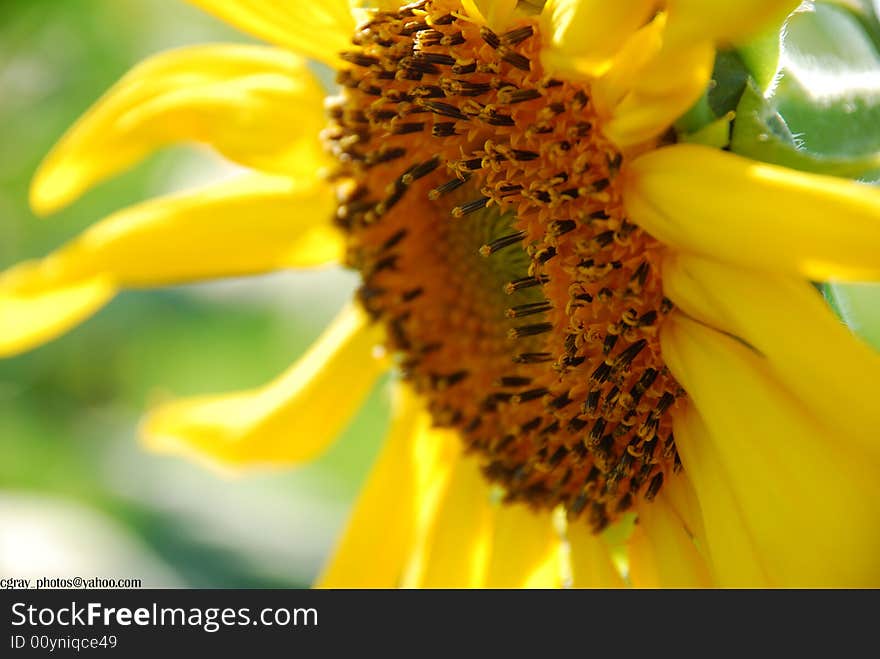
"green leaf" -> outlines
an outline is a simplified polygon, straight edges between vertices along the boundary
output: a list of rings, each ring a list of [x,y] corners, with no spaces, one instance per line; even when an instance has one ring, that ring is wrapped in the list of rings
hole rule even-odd
[[[880,0],[830,0],[811,7],[804,5],[788,19],[782,32],[767,32],[738,51],[752,77],[740,99],[731,140],[731,150],[755,159],[801,170],[878,183],[880,176]],[[852,330],[880,350],[880,284],[816,284],[834,311]]]
[[[880,350],[880,284],[825,284],[821,287],[826,298],[844,322],[854,331],[876,349]]]
[[[875,20],[873,15],[862,14],[861,18],[850,9],[838,5],[820,4],[794,13],[788,20],[780,37],[777,69],[770,83],[753,80],[741,98],[731,141],[732,150],[755,159],[803,170],[850,178],[875,178],[880,172],[880,55],[872,37],[864,25]],[[753,69],[759,65],[758,48],[747,49],[742,59]]]
[[[732,51],[719,51],[716,56],[711,82],[703,95],[686,114],[677,121],[675,127],[680,141],[704,144],[718,148],[726,148],[730,140],[730,122],[749,77],[749,71],[737,53]]]
[[[872,174],[880,168],[880,153],[872,152],[863,156],[831,156],[805,148],[803,135],[792,132],[785,116],[764,98],[753,82],[748,85],[741,99],[736,115],[730,148],[735,152],[755,159],[804,171],[849,178],[872,178]]]
[[[781,25],[774,25],[755,37],[748,43],[740,47],[737,51],[755,82],[762,91],[768,89],[776,75],[778,67],[781,33]]]
[[[846,9],[852,13],[862,24],[867,33],[871,38],[876,46],[880,47],[880,21],[878,17],[880,10],[880,2],[877,0],[822,0],[825,4],[836,5]]]

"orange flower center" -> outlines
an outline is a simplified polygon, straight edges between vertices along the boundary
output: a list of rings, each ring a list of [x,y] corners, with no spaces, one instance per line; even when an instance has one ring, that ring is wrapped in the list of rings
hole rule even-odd
[[[386,324],[391,348],[401,355],[400,368],[414,387],[425,396],[436,424],[457,428],[468,448],[482,457],[485,476],[503,486],[507,501],[524,501],[541,509],[564,505],[570,519],[585,516],[598,531],[641,497],[652,499],[677,461],[669,412],[683,392],[661,361],[657,329],[672,307],[661,291],[659,243],[625,218],[618,179],[624,159],[601,134],[587,85],[550,78],[541,68],[538,23],[527,17],[501,35],[468,19],[455,0],[424,0],[392,12],[379,12],[358,29],[338,80],[344,90],[330,107],[331,123],[325,138],[337,160],[338,224],[348,233],[349,263],[363,274],[360,300],[369,313]]]

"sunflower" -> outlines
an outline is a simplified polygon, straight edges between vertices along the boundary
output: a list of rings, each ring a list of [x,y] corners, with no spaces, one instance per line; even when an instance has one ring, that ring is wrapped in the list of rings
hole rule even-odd
[[[343,262],[363,275],[356,300],[292,368],[259,390],[168,402],[151,412],[142,428],[151,447],[239,465],[300,463],[321,453],[354,414],[380,374],[391,368],[397,375],[393,425],[320,586],[855,586],[880,584],[880,408],[874,401],[880,358],[837,320],[811,282],[880,279],[880,193],[868,185],[759,163],[711,146],[678,142],[670,128],[701,97],[710,81],[717,48],[739,43],[795,8],[791,0],[704,3],[693,0],[551,0],[546,3],[509,0],[381,0],[353,9],[347,0],[192,0],[195,4],[273,45],[203,45],[156,55],[130,72],[64,136],[35,176],[30,200],[37,213],[48,214],[160,147],[183,140],[200,142],[253,171],[232,182],[120,210],[46,258],[13,267],[0,278],[1,352],[12,355],[53,338],[104,306],[118,290]],[[313,72],[320,62],[336,71],[338,87],[329,98]]]

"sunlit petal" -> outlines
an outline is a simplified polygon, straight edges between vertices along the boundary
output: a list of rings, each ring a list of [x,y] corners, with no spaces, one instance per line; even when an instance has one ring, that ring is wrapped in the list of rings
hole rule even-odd
[[[624,197],[631,218],[650,233],[669,245],[724,261],[766,271],[789,272],[820,280],[837,279],[871,280],[880,278],[880,191],[875,187],[846,180],[801,172],[757,162],[726,152],[698,145],[682,144],[658,149],[635,159],[626,171]]]
[[[4,357],[21,353],[54,339],[91,316],[112,298],[116,290],[112,282],[101,276],[77,280],[36,295],[22,294],[9,285],[9,281],[19,278],[27,279],[29,274],[39,267],[32,265],[24,265],[0,277],[0,356]]]
[[[461,444],[453,432],[432,429],[430,415],[424,410],[423,403],[407,387],[397,386],[397,403],[391,431],[358,499],[334,554],[317,583],[319,587],[345,588],[394,587],[406,584],[406,572],[415,555],[425,550],[425,517],[433,517],[439,494],[447,490],[450,471],[457,462]]]
[[[338,64],[338,53],[350,47],[350,39],[355,27],[349,0],[324,0],[320,2],[279,0],[190,0],[188,1],[241,30],[263,40],[288,48],[296,53],[322,61],[332,67]]]
[[[430,533],[421,549],[423,556],[419,558],[420,573],[411,585],[421,587],[460,588],[482,587],[485,581],[493,533],[493,507],[490,500],[490,488],[474,459],[465,457],[457,460],[435,515]],[[453,437],[453,441],[460,442],[459,437]]]
[[[760,31],[775,21],[780,21],[800,4],[800,0],[714,0],[710,2],[703,0],[666,0],[671,18],[670,26],[674,34],[674,38],[684,41],[696,38],[709,38],[723,45],[734,44]]]
[[[542,62],[551,70],[570,72],[591,77],[601,76],[610,68],[615,57],[630,37],[649,20],[655,4],[654,0],[623,0],[611,3],[601,0],[548,0],[542,13],[542,34],[550,35],[542,51]]]
[[[314,180],[323,160],[318,134],[325,122],[322,109],[323,91],[302,59],[274,48],[242,45],[209,45],[182,48],[152,57],[130,71],[69,130],[41,164],[31,186],[31,204],[37,213],[48,214],[70,203],[91,186],[131,166],[159,148],[179,141],[206,143],[231,160],[253,168],[293,176],[304,182]]]
[[[602,130],[621,150],[642,144],[659,137],[700,98],[710,80],[716,51],[710,41],[696,40],[675,48],[666,41],[658,55],[639,71],[627,94],[616,106]]]
[[[576,588],[603,588],[622,587],[624,582],[619,572],[614,564],[608,547],[599,536],[593,533],[587,523],[579,522],[568,525],[566,534],[569,544],[569,559],[571,567],[572,585]]]
[[[485,25],[496,32],[502,32],[510,26],[515,17],[517,0],[462,0],[462,5],[469,17],[481,24]]]
[[[535,512],[523,505],[502,505],[497,512],[494,537],[492,543],[492,551],[485,586],[491,588],[555,588],[561,586],[562,564],[562,544],[551,515],[546,511]]]
[[[163,285],[213,278],[253,274],[291,267],[307,267],[339,261],[342,254],[342,236],[324,219],[331,215],[334,201],[329,188],[321,185],[301,189],[284,178],[252,176],[216,185],[199,191],[149,201],[119,212],[92,226],[77,238],[43,259],[22,263],[0,275],[0,317],[4,318],[0,355],[14,354],[50,339],[88,317],[108,301],[114,292],[122,288]]]
[[[876,386],[880,379],[880,354],[861,341],[837,319],[814,286],[799,278],[757,273],[684,254],[670,255],[664,261],[664,291],[685,313],[745,341],[765,357],[769,367],[788,390],[811,409],[830,429],[843,435],[880,461],[880,407],[876,403]]]
[[[675,433],[684,468],[694,483],[704,516],[711,559],[721,582],[730,584],[746,575],[753,577],[763,571],[770,585],[805,586],[863,586],[880,584],[880,566],[876,560],[880,538],[880,464],[838,428],[831,425],[783,385],[765,358],[736,340],[674,313],[665,323],[661,335],[665,362],[688,393],[705,426],[702,433],[685,430],[684,438]],[[717,523],[733,524],[738,517],[746,530],[735,552],[722,546]],[[756,561],[744,567],[749,542],[754,545]]]
[[[710,570],[705,558],[699,552],[692,536],[688,533],[684,522],[662,491],[653,502],[643,502],[639,508],[638,524],[629,542],[630,579],[635,587],[687,588],[706,587],[712,584]]]
[[[607,121],[613,116],[616,108],[632,89],[641,71],[661,52],[666,21],[666,14],[661,12],[649,23],[632,34],[626,41],[610,63],[606,72],[592,83],[592,97],[598,113]]]
[[[748,524],[705,423],[691,404],[676,413],[674,428],[677,448],[697,493],[700,507],[704,512],[705,550],[710,557],[713,579],[718,586],[731,587],[766,587],[774,584],[761,555],[761,548],[756,541],[753,530]]]
[[[360,308],[350,307],[343,311],[315,344],[290,369],[275,380],[259,389],[231,394],[206,396],[177,400],[159,406],[144,421],[142,433],[148,445],[158,451],[205,457],[222,464],[237,465],[278,465],[299,463],[314,458],[330,445],[360,406],[387,365],[371,353],[382,337],[380,326],[371,325]]]

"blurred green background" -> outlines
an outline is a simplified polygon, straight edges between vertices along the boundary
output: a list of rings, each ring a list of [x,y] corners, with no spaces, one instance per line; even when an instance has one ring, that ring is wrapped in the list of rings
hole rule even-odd
[[[307,347],[352,292],[356,280],[350,272],[326,271],[308,274],[284,274],[165,290],[125,292],[95,317],[59,340],[25,355],[0,362],[0,576],[138,577],[148,586],[227,587],[307,587],[326,558],[381,439],[388,417],[386,387],[380,386],[344,438],[320,461],[300,469],[226,477],[179,459],[150,455],[137,442],[138,417],[154,396],[233,390],[262,384],[286,368]],[[45,254],[94,221],[123,206],[167,191],[190,187],[222,174],[227,166],[205,150],[183,148],[164,151],[132,171],[98,188],[68,209],[48,219],[36,219],[26,206],[29,180],[41,158],[65,129],[123,73],[148,54],[184,44],[245,38],[180,0],[0,0],[0,267]]]

